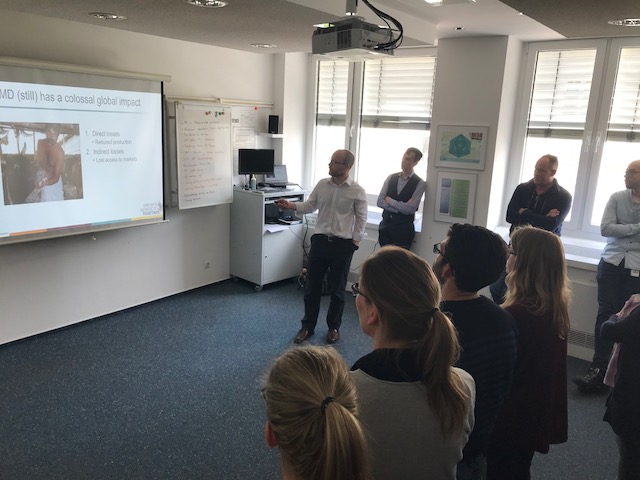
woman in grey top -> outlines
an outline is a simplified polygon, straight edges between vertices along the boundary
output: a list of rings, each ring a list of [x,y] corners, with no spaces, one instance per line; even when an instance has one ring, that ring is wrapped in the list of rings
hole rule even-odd
[[[357,388],[360,405],[360,418],[367,435],[372,458],[372,473],[374,479],[442,479],[453,480],[456,476],[456,464],[462,457],[462,450],[474,425],[475,383],[468,373],[453,366],[458,359],[459,347],[455,328],[447,316],[438,309],[441,298],[439,282],[428,263],[408,250],[389,246],[379,250],[363,263],[359,283],[353,286],[361,329],[373,339],[373,352],[359,359],[352,368],[352,377]]]

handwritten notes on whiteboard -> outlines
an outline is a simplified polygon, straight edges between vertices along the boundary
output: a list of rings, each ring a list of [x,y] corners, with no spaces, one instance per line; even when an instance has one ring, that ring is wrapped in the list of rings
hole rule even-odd
[[[185,209],[233,202],[232,179],[231,116],[231,107],[214,104],[191,104],[176,102],[176,123],[179,209]]]

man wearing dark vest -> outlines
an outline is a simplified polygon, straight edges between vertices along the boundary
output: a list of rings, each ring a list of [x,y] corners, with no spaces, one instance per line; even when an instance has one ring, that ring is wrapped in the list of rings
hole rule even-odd
[[[377,201],[377,206],[383,209],[382,220],[379,226],[379,243],[381,247],[390,244],[410,249],[415,235],[414,223],[415,213],[426,190],[426,183],[414,173],[414,167],[419,162],[423,155],[421,151],[414,147],[407,149],[402,158],[401,165],[402,172],[391,174],[385,181]]]

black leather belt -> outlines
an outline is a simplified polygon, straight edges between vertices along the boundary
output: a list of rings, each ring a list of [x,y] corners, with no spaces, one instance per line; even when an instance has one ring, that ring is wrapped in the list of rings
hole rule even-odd
[[[335,236],[330,234],[329,235],[323,234],[315,234],[317,235],[325,237],[327,240],[327,241],[331,243],[335,241],[335,242],[342,241],[347,241],[352,242],[352,239],[347,239],[340,237]]]

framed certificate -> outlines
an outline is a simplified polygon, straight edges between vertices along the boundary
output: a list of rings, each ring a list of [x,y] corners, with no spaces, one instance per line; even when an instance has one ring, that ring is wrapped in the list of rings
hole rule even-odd
[[[485,166],[485,159],[488,137],[488,127],[470,126],[453,126],[439,125],[437,128],[437,141],[435,166],[462,169],[484,170]]]
[[[437,175],[437,181],[436,198],[434,220],[451,223],[473,223],[477,178],[477,174],[472,174],[443,171],[439,171]]]

